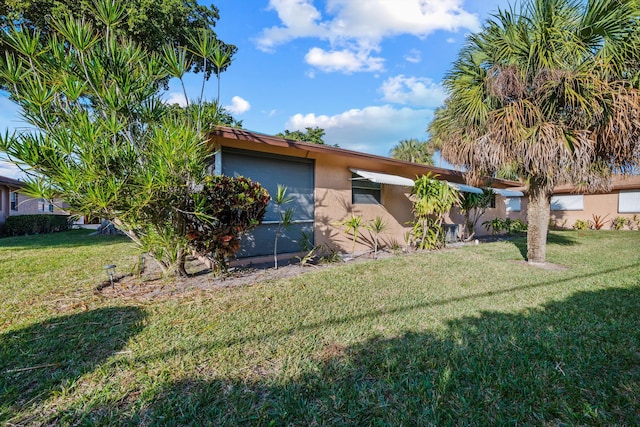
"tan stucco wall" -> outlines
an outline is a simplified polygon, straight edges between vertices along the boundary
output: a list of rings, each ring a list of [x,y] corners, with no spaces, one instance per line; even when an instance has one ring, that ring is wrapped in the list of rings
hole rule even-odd
[[[352,247],[351,237],[344,232],[344,227],[338,223],[348,218],[351,214],[363,216],[363,224],[367,224],[378,216],[382,217],[387,225],[386,230],[380,234],[379,238],[382,245],[389,246],[395,243],[404,244],[404,233],[411,228],[404,223],[411,220],[411,203],[408,197],[410,188],[387,185],[382,186],[382,205],[362,204],[352,205],[350,168],[364,169],[414,178],[411,174],[398,168],[384,168],[369,159],[348,158],[320,153],[308,152],[303,156],[315,160],[314,176],[315,222],[314,240],[316,245],[321,244],[332,250],[343,252],[350,252]],[[224,146],[269,153],[301,157],[300,150],[283,147],[265,146],[258,144],[232,140],[224,140]],[[359,231],[361,235],[356,246],[356,251],[370,250],[371,234],[363,228]]]
[[[578,211],[551,211],[551,218],[557,227],[566,228],[572,228],[577,219],[584,220],[592,220],[594,215],[598,215],[605,218],[606,224],[604,229],[611,229],[611,220],[618,216],[631,219],[635,215],[640,218],[640,211],[638,214],[630,213],[618,213],[618,201],[619,191],[614,191],[610,193],[598,194],[590,194],[584,195],[584,210]]]
[[[351,251],[352,245],[351,237],[345,233],[345,227],[337,224],[353,215],[362,216],[363,224],[368,224],[378,216],[382,218],[386,224],[386,228],[379,236],[381,244],[388,247],[394,244],[403,245],[404,239],[402,235],[411,228],[405,222],[412,220],[411,209],[411,203],[409,199],[410,188],[390,185],[383,185],[381,194],[382,204],[352,204],[351,179],[350,167],[387,173],[395,173],[388,170],[381,170],[366,160],[339,158],[319,155],[316,159],[315,178],[315,217],[316,221],[315,234],[316,244],[322,244],[339,251],[346,252]],[[363,227],[360,231],[361,237],[356,246],[356,251],[363,251],[371,249],[373,235]]]
[[[321,244],[332,250],[350,253],[352,246],[351,236],[345,233],[345,227],[339,223],[352,215],[362,216],[362,223],[367,224],[379,216],[385,221],[387,227],[379,236],[381,244],[386,247],[396,244],[402,247],[405,243],[405,233],[411,229],[410,223],[413,219],[411,199],[409,197],[411,188],[392,185],[382,185],[382,204],[352,204],[351,183],[351,168],[380,172],[415,179],[421,172],[419,167],[414,168],[409,165],[394,165],[382,164],[374,159],[342,156],[331,153],[304,151],[294,148],[276,146],[238,140],[219,138],[218,144],[229,147],[261,152],[314,159],[315,163],[314,174],[315,223],[314,240],[316,245]],[[482,226],[482,222],[495,217],[524,218],[526,210],[526,198],[522,198],[522,211],[506,214],[504,199],[498,196],[495,209],[488,209],[476,228],[477,235],[487,235],[486,229]],[[372,249],[372,233],[362,227],[356,249],[357,253]],[[446,223],[463,223],[463,216],[455,212],[445,218]]]

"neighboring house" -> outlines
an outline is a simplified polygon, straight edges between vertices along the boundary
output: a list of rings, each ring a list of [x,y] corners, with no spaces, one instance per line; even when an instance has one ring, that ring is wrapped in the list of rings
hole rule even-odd
[[[612,228],[612,220],[617,217],[640,220],[640,176],[616,176],[612,181],[611,191],[591,194],[585,194],[577,191],[575,187],[567,185],[557,187],[551,199],[551,219],[556,226],[564,228],[571,228],[579,220],[593,220],[595,215],[606,219],[607,223],[605,228]]]
[[[6,177],[0,176],[0,224],[5,222],[9,216],[33,214],[45,214],[68,215],[68,211],[64,210],[61,201],[57,200],[53,202],[43,199],[34,198],[26,195],[20,191],[24,185],[21,181]]]
[[[9,216],[18,212],[18,190],[24,185],[19,181],[8,177],[0,176],[0,224],[4,223]]]
[[[233,176],[245,176],[261,183],[274,196],[278,184],[285,185],[293,200],[287,207],[294,208],[294,224],[278,243],[280,253],[300,253],[303,240],[315,245],[323,245],[333,250],[347,252],[351,250],[351,240],[339,223],[353,215],[362,215],[364,225],[380,215],[388,226],[380,237],[385,246],[404,245],[404,234],[411,229],[410,222],[414,219],[410,194],[415,177],[429,173],[469,191],[481,191],[476,188],[463,185],[465,177],[462,172],[419,164],[322,145],[293,141],[239,129],[219,127],[209,135],[215,152],[213,172]],[[273,253],[273,240],[278,221],[277,214],[271,202],[262,225],[245,237],[239,257],[265,256]],[[487,211],[486,218],[504,217],[521,206],[520,197],[506,198],[500,194],[496,198],[496,207]],[[363,227],[361,240],[356,247],[356,251],[368,250],[370,235]],[[519,185],[513,181],[493,180],[490,186],[505,188]],[[454,212],[447,218],[448,222],[461,223],[463,218]],[[487,234],[483,227],[479,227],[478,232]],[[516,197],[523,193],[505,193]]]

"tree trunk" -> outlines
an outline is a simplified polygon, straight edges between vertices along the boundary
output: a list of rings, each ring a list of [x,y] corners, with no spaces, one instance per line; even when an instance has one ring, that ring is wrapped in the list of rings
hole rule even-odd
[[[529,200],[527,212],[528,227],[527,236],[527,261],[531,264],[544,264],[546,261],[546,246],[547,236],[550,214],[550,196],[543,187],[532,180],[529,189]]]

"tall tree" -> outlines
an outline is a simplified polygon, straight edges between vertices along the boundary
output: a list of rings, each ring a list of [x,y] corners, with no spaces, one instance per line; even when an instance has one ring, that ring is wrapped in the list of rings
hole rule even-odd
[[[402,140],[392,148],[390,153],[392,158],[407,161],[429,165],[433,165],[434,164],[432,156],[435,152],[434,146],[426,141],[420,141],[414,138],[410,139],[406,139]]]
[[[212,31],[219,17],[219,10],[213,5],[208,7],[198,4],[197,0],[129,0],[120,2],[125,9],[124,21],[112,30],[116,33],[130,38],[139,45],[153,52],[161,52],[166,43],[178,46],[191,46],[193,40],[197,40],[198,33],[205,30]],[[104,23],[97,15],[93,0],[0,0],[0,26],[5,29],[16,23],[28,29],[37,29],[45,34],[55,31],[52,24],[55,20],[70,14],[74,18],[83,18],[94,25],[103,27]],[[208,76],[212,73],[219,75],[219,71],[224,71],[229,65],[229,61],[207,61],[204,56],[187,52],[190,61],[189,70],[196,71],[205,70]],[[220,54],[218,58],[233,56],[237,50],[236,46],[219,41],[216,45]],[[1,43],[2,48],[7,49],[11,46]]]
[[[325,134],[325,130],[321,128],[317,127],[307,127],[305,131],[296,130],[294,131],[286,130],[282,133],[275,134],[275,136],[292,140],[299,141],[308,142],[323,145],[325,145],[323,138]]]
[[[119,37],[114,29],[124,20],[123,3],[116,0],[99,0],[93,13],[104,25],[93,26],[69,15],[50,21],[52,30],[46,33],[19,26],[9,28],[3,35],[5,43],[11,47],[0,60],[0,78],[31,128],[0,136],[0,152],[4,153],[28,174],[25,191],[34,196],[51,200],[62,198],[77,212],[109,219],[158,261],[165,273],[185,275],[185,258],[191,250],[216,248],[227,250],[216,244],[215,239],[235,244],[238,238],[230,232],[211,235],[211,228],[225,228],[224,214],[238,219],[239,202],[228,208],[211,204],[211,191],[224,185],[205,176],[209,149],[202,126],[202,119],[216,122],[217,104],[191,104],[187,109],[175,109],[162,102],[161,83],[172,77],[181,79],[190,62],[185,48],[165,47],[161,55],[146,50],[131,40]],[[250,183],[241,183],[247,193],[238,199],[264,201],[269,197]],[[259,206],[242,206],[249,227],[260,220],[265,211]],[[215,35],[200,33],[202,44],[215,42]],[[225,191],[234,192],[235,184],[229,183]],[[234,223],[233,230],[241,230],[242,224]],[[225,200],[235,200],[230,194]]]
[[[472,179],[507,169],[523,180],[529,194],[528,217],[527,258],[530,263],[544,263],[546,259],[546,240],[550,211],[550,197],[557,184],[574,183],[587,191],[608,187],[612,173],[625,173],[637,167],[640,151],[640,94],[638,90],[640,57],[639,4],[638,0],[525,0],[519,9],[500,10],[479,33],[470,36],[444,82],[450,94],[443,107],[437,111],[428,131],[441,144],[443,157],[450,162],[468,169]]]

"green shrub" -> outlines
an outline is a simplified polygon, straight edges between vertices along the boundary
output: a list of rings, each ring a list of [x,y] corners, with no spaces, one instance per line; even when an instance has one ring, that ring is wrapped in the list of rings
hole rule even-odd
[[[231,257],[239,250],[241,236],[259,224],[265,215],[270,198],[269,193],[258,183],[244,177],[220,176],[206,176],[202,190],[194,194],[189,206],[191,213],[187,214],[188,223],[187,237],[189,241],[189,246],[201,254],[206,254],[214,263],[215,270],[219,272],[227,270],[227,258]]]
[[[71,221],[69,215],[37,214],[31,215],[21,215],[11,216],[6,219],[5,226],[5,234],[12,236],[34,234],[42,234],[67,230],[70,228]]]
[[[590,228],[590,222],[587,220],[581,220],[579,219],[574,223],[573,228],[577,230],[585,230]]]
[[[525,233],[527,230],[527,224],[523,220],[519,219],[513,220],[509,218],[504,219],[502,218],[495,218],[488,221],[483,222],[483,224],[487,230],[492,232],[493,235],[498,234],[504,232],[510,235],[512,234]]]
[[[618,230],[622,230],[624,227],[628,222],[626,218],[619,216],[617,216],[611,220],[612,225],[611,226],[612,229]]]

